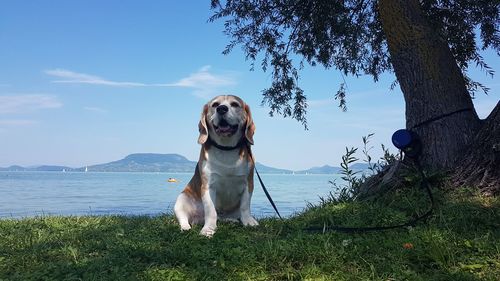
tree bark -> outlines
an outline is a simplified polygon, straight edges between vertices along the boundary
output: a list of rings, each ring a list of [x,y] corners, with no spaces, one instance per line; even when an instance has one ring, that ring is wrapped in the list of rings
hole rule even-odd
[[[392,64],[404,96],[406,108],[406,126],[420,136],[422,144],[422,152],[420,160],[424,168],[446,170],[453,168],[456,161],[472,141],[480,128],[481,122],[478,117],[467,89],[462,73],[457,65],[445,40],[440,37],[437,30],[433,30],[422,11],[418,0],[379,0],[378,5],[380,18],[386,37]]]
[[[460,163],[454,173],[451,179],[452,183],[456,186],[472,186],[480,188],[483,192],[489,195],[496,195],[500,194],[500,101],[485,120],[473,143],[463,155],[459,162]]]

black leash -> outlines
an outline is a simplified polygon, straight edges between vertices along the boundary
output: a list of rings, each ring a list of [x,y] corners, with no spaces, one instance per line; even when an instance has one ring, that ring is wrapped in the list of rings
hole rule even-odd
[[[421,180],[421,185],[425,190],[431,204],[429,208],[425,213],[407,221],[407,222],[400,224],[385,226],[361,227],[329,226],[324,225],[323,227],[309,227],[304,229],[305,231],[314,232],[322,232],[333,231],[349,233],[353,233],[377,231],[389,230],[398,228],[413,227],[419,222],[429,217],[432,213],[435,207],[435,202],[427,179],[418,159],[418,152],[414,152],[413,156],[408,150],[405,150],[409,156],[411,155],[420,176]],[[256,164],[251,151],[250,146],[246,144],[249,155],[254,165],[254,168],[261,186],[268,200],[271,204],[276,213],[281,220],[284,220],[281,216],[260,175],[256,167]],[[237,147],[224,147],[218,146],[215,142],[211,142],[220,149],[229,150],[235,149]],[[457,113],[456,111],[451,114]]]
[[[312,232],[320,232],[324,233],[330,231],[334,231],[348,233],[354,233],[389,230],[392,229],[410,227],[414,227],[418,222],[423,220],[429,217],[432,213],[435,207],[435,202],[427,179],[419,162],[417,157],[413,159],[415,164],[421,178],[421,185],[425,190],[428,196],[431,205],[427,211],[423,214],[416,217],[404,223],[400,224],[385,226],[361,227],[330,226],[316,227],[309,227],[302,230]],[[283,220],[277,208],[259,174],[255,167],[255,171],[259,180],[261,186],[267,198],[271,204],[280,219]],[[249,148],[248,151],[254,165],[256,167],[255,161],[251,152]]]
[[[256,173],[263,190],[267,198],[271,204],[279,218],[282,220],[284,220],[283,219],[280,214],[275,204],[265,186],[258,172],[256,167],[255,166],[255,171]]]
[[[420,176],[421,180],[421,185],[425,190],[429,198],[431,205],[427,211],[423,214],[404,223],[400,224],[384,226],[361,227],[331,226],[316,227],[312,226],[304,229],[305,231],[314,232],[321,232],[334,231],[352,233],[378,231],[414,226],[420,221],[425,219],[431,215],[433,211],[435,206],[434,197],[432,194],[431,188],[418,159],[414,158],[414,161]],[[278,209],[271,196],[267,190],[266,186],[262,180],[258,171],[251,151],[248,149],[250,156],[254,165],[255,172],[262,188],[267,198],[273,207],[274,210],[280,219],[283,220]]]
[[[431,204],[428,210],[423,214],[407,221],[407,222],[400,224],[385,226],[361,227],[353,227],[331,226],[326,230],[326,223],[322,228],[318,227],[311,227],[306,229],[310,231],[320,231],[324,232],[332,230],[342,232],[363,232],[378,231],[415,226],[416,223],[429,217],[433,212],[435,205],[434,199],[427,179],[418,159],[421,152],[422,145],[419,136],[411,130],[402,129],[395,132],[392,137],[392,141],[395,146],[403,152],[404,152],[406,157],[412,159],[417,169],[421,179],[421,187],[425,188]],[[437,117],[419,124],[419,126],[459,112],[465,111],[466,110],[462,110],[454,112],[441,116]]]
[[[425,189],[430,201],[431,205],[427,211],[423,214],[412,219],[402,224],[391,225],[387,226],[360,227],[354,227],[334,226],[313,227],[309,227],[304,230],[314,232],[320,232],[335,231],[349,233],[369,232],[374,231],[380,231],[394,229],[398,228],[413,227],[417,224],[416,223],[429,217],[432,213],[435,207],[435,202],[427,178],[424,173],[417,159],[414,159],[416,165],[420,175],[421,179],[421,185]]]
[[[334,231],[350,233],[363,232],[380,231],[406,227],[415,226],[418,222],[423,220],[429,217],[432,213],[435,207],[435,202],[427,178],[424,173],[419,163],[418,159],[414,159],[417,169],[421,178],[421,187],[425,188],[427,194],[431,205],[427,211],[423,214],[412,219],[402,224],[393,225],[385,226],[361,227],[353,227],[335,226],[335,225],[327,227],[326,226],[320,227],[310,227],[303,229],[311,232],[321,232]],[[259,180],[261,186],[268,200],[271,204],[279,218],[283,220],[273,200],[264,184],[260,175],[255,167],[255,171]],[[249,150],[248,150],[254,166],[256,166],[253,156]]]
[[[282,220],[283,220],[272,198],[264,184],[259,173],[257,169],[256,164],[249,146],[247,146],[247,148],[250,158],[251,158],[254,165],[254,169],[256,173],[261,186],[268,200],[271,204],[279,218]]]
[[[429,119],[419,123],[411,127],[411,129],[414,129],[421,126],[426,125],[428,124],[444,118],[455,114],[467,111],[471,111],[474,109],[470,108],[464,108],[455,111],[443,114],[440,115]]]

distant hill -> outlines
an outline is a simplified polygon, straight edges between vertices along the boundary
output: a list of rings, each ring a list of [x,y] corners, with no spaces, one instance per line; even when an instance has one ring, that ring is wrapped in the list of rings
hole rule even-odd
[[[183,156],[175,154],[136,153],[138,154],[131,154],[120,160],[107,163],[77,168],[73,168],[64,166],[46,165],[30,167],[24,167],[16,165],[5,168],[0,168],[0,171],[50,171],[83,172],[86,170],[90,172],[193,172],[196,165],[196,162],[189,160]]]
[[[0,167],[0,171],[25,171],[25,168],[21,166],[15,165],[11,165],[13,166],[6,167],[4,168]]]
[[[5,168],[0,167],[0,171],[55,171],[78,172],[83,172],[86,170],[90,172],[177,172],[181,173],[185,172],[189,173],[194,172],[195,167],[197,162],[189,160],[183,156],[178,154],[135,153],[137,154],[131,154],[120,160],[102,164],[93,165],[85,167],[75,168],[63,166],[51,165],[46,165],[30,167],[24,167],[15,165]],[[340,167],[326,165],[319,167],[314,167],[306,170],[296,171],[271,167],[265,165],[257,162],[256,166],[259,172],[265,174],[334,174],[339,173]],[[354,170],[365,170],[369,166],[365,163],[355,163],[350,167]]]
[[[294,172],[297,174],[335,174],[339,172],[340,170],[340,168],[327,165],[323,165],[325,166],[318,167],[314,167],[306,170],[298,171]]]
[[[89,172],[193,172],[196,165],[196,162],[188,160],[187,158],[178,154],[165,154],[143,153],[138,153],[136,154],[131,154],[120,160],[107,163],[90,166],[87,167]]]
[[[294,172],[297,174],[338,174],[342,170],[341,167],[332,166],[326,165],[319,167],[314,167],[306,170],[296,171]],[[366,163],[355,163],[350,166],[351,169],[356,171],[369,169],[368,168],[368,164]]]
[[[64,166],[46,165],[39,166],[25,167],[15,165],[5,168],[1,168],[0,166],[0,171],[64,171],[76,171],[77,169],[69,167]]]
[[[256,164],[256,169],[257,169],[259,173],[266,174],[291,174],[294,172],[291,170],[282,169],[266,166],[258,162]]]
[[[350,167],[354,170],[367,170],[369,166],[367,163],[355,163]]]
[[[68,167],[64,166],[50,165],[43,165],[41,166],[31,167],[27,169],[33,171],[72,171],[76,169]]]

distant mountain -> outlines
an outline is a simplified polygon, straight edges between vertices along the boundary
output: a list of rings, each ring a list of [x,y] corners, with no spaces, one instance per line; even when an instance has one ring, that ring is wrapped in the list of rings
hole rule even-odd
[[[306,170],[298,171],[294,172],[297,174],[335,174],[339,172],[340,170],[340,168],[327,165],[323,165],[325,166],[318,167],[314,167]]]
[[[367,170],[369,166],[367,163],[354,163],[351,167],[351,169],[356,170]]]
[[[259,173],[266,174],[291,174],[294,172],[291,170],[282,169],[266,166],[258,162],[256,164],[256,169],[257,169]]]
[[[143,153],[139,153],[135,154],[131,154],[120,160],[107,163],[89,166],[87,168],[89,172],[193,172],[197,162],[191,161],[184,157],[178,154],[165,154]]]
[[[0,168],[0,171],[51,171],[82,172],[86,171],[93,172],[193,172],[196,165],[196,162],[189,160],[183,156],[176,154],[136,153],[138,154],[131,154],[120,160],[107,163],[83,167],[78,168],[74,168],[63,166],[47,165],[28,167],[24,167],[16,165],[5,168]]]
[[[334,166],[324,165],[325,166],[318,167],[314,167],[306,170],[296,171],[294,172],[297,174],[337,174],[341,172],[342,168]],[[368,169],[368,164],[366,163],[355,163],[350,166],[350,169],[357,171],[364,170]]]
[[[39,166],[27,168],[31,171],[72,171],[76,169],[68,167],[64,166],[48,165],[41,165],[43,166]]]
[[[69,167],[64,166],[46,165],[39,166],[25,167],[20,166],[16,165],[15,165],[5,168],[0,168],[0,171],[76,171],[76,169]]]
[[[24,171],[27,169],[21,166],[16,165],[12,165],[12,166],[4,168],[1,168],[0,166],[0,171]]]
[[[83,172],[86,170],[90,172],[180,172],[193,173],[197,162],[189,160],[183,156],[178,154],[135,153],[137,154],[131,154],[120,160],[107,163],[77,168],[73,168],[64,166],[48,165],[29,167],[24,167],[15,165],[5,168],[0,167],[0,171],[54,171]],[[335,174],[340,172],[341,168],[327,165],[319,167],[315,167],[305,170],[299,171],[295,171],[270,167],[257,162],[256,166],[259,173],[268,174]],[[350,167],[354,170],[364,170],[368,168],[367,163],[355,163]]]

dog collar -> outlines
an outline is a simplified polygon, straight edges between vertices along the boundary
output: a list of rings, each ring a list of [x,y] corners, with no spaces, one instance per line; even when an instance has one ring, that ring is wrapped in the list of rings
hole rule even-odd
[[[243,139],[239,141],[236,145],[237,146],[224,146],[220,145],[213,140],[209,137],[208,138],[207,142],[212,145],[221,150],[228,151],[236,149],[241,147],[245,140]]]

